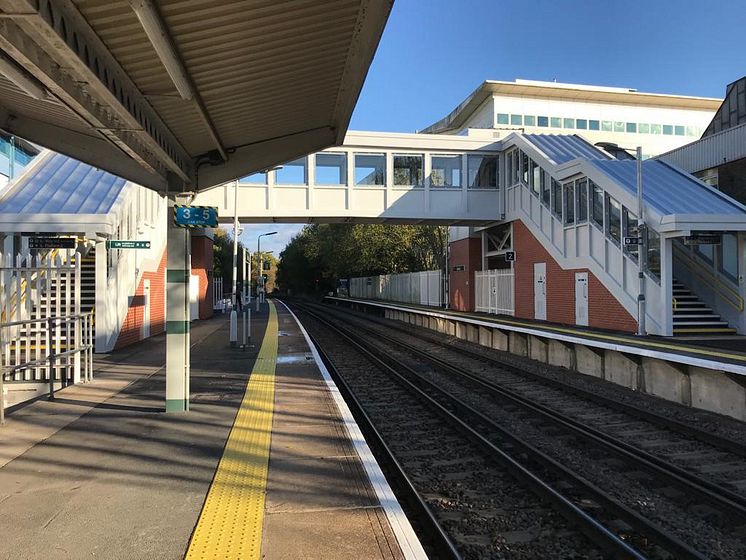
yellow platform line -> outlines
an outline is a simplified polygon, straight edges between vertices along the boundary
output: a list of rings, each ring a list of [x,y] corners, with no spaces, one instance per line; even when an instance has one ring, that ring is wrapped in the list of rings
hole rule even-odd
[[[274,304],[269,301],[269,318],[262,344],[248,383],[244,396],[190,543],[186,556],[186,560],[221,559],[259,559],[260,555],[273,415],[276,361],[278,349],[278,321]]]

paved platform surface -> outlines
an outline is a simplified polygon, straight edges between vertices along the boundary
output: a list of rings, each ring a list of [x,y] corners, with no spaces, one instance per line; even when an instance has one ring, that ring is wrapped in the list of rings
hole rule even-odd
[[[268,321],[267,309],[252,318],[253,347],[246,352],[227,348],[228,316],[192,324],[192,400],[189,414],[163,414],[165,337],[161,336],[105,357],[97,356],[95,383],[63,389],[55,402],[38,401],[12,413],[6,426],[0,429],[0,559],[75,559],[82,558],[137,559],[184,558],[215,480],[217,466],[225,461],[226,445],[248,397],[247,383],[260,361],[256,359]],[[260,517],[261,555],[265,558],[396,558],[403,557],[313,361],[293,320],[280,313],[274,394],[268,477],[258,486],[265,499]],[[199,558],[226,558],[216,550]],[[252,453],[236,456],[244,462]]]

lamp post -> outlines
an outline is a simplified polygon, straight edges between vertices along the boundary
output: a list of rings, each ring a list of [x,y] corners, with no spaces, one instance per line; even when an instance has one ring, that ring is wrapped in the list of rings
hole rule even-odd
[[[230,318],[230,326],[229,330],[230,346],[236,346],[238,337],[237,326],[237,271],[238,249],[239,224],[238,215],[238,180],[236,179],[234,183],[234,226],[232,280],[232,308]]]
[[[274,235],[277,234],[277,231],[265,233],[259,235],[257,239],[257,258],[258,262],[257,281],[256,311],[259,312],[260,298],[260,287],[264,288],[263,287],[262,265],[261,246],[261,237]]]

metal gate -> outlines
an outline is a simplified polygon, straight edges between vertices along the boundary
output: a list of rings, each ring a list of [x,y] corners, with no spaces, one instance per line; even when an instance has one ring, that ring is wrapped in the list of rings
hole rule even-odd
[[[513,270],[507,269],[502,270],[491,270],[475,272],[475,311],[480,312],[508,315],[514,315],[515,311],[514,304],[514,274]]]
[[[15,256],[0,254],[0,386],[7,382],[9,390],[13,384],[28,386],[48,383],[51,393],[54,389],[82,380],[86,381],[92,378],[93,326],[92,312],[81,313],[81,254],[70,251],[56,251],[43,255],[19,254]],[[4,397],[0,402],[0,410],[5,402]]]

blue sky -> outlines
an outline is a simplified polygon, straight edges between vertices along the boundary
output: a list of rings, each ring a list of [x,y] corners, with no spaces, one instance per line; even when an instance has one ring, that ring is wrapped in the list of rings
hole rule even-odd
[[[723,97],[726,85],[746,74],[746,60],[743,56],[743,31],[746,27],[746,4],[741,0],[660,0],[609,2],[598,0],[396,0],[350,124],[350,129],[413,132],[428,125],[447,114],[485,79],[512,81],[517,78],[636,88],[641,91],[715,97]],[[241,239],[254,249],[257,232],[277,230],[278,235],[262,240],[277,255],[301,226],[276,224],[247,226]]]

